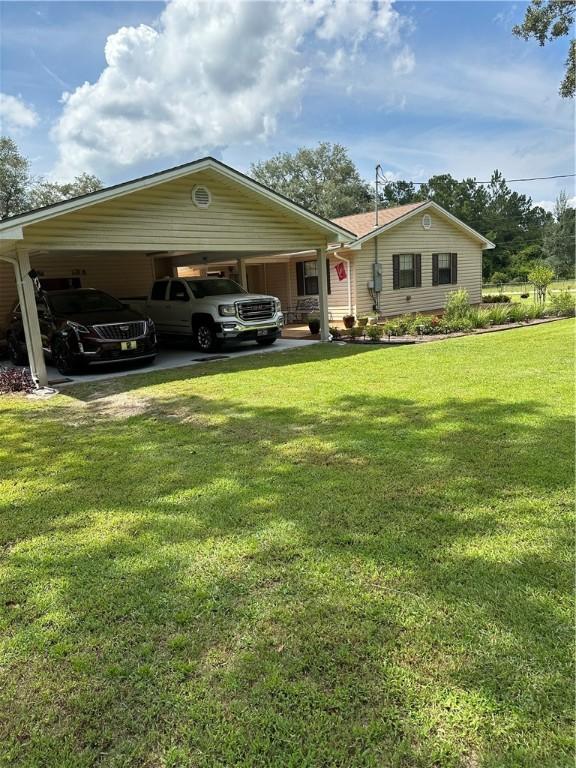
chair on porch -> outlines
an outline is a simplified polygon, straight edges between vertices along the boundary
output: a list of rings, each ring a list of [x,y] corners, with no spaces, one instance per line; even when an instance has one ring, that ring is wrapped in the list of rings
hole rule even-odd
[[[285,319],[287,324],[293,324],[306,323],[310,315],[313,314],[319,313],[320,309],[319,300],[319,296],[311,296],[298,299],[295,307],[289,307],[284,310]],[[333,320],[330,312],[329,314],[329,320]]]

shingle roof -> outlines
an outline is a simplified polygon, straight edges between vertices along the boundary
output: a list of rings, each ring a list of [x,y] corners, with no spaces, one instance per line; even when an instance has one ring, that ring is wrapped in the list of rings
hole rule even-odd
[[[336,218],[331,220],[336,224],[354,233],[357,237],[361,237],[375,230],[375,215],[374,211]],[[425,205],[427,201],[418,202],[390,208],[380,209],[378,215],[378,221],[379,227],[388,224],[392,222],[420,206]]]

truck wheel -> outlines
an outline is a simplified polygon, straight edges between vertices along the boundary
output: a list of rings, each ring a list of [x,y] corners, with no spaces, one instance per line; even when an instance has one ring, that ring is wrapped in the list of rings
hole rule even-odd
[[[264,347],[270,346],[276,342],[276,337],[272,337],[274,338],[257,338],[256,340],[258,345]]]
[[[201,352],[212,352],[218,348],[218,340],[213,325],[206,321],[202,321],[195,327],[194,334],[194,339],[195,345]]]
[[[28,362],[27,354],[22,349],[22,347],[17,338],[14,334],[10,334],[7,340],[9,356],[12,363],[16,366],[25,366]]]

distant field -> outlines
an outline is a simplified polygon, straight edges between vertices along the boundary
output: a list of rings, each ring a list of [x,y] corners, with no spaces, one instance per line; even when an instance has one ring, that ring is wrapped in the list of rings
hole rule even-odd
[[[490,294],[500,292],[501,289],[503,293],[511,294],[532,293],[533,289],[531,284],[527,283],[510,283],[499,286],[487,284],[483,285],[483,294]],[[553,282],[550,287],[550,290],[566,290],[576,291],[576,280],[559,280]]]

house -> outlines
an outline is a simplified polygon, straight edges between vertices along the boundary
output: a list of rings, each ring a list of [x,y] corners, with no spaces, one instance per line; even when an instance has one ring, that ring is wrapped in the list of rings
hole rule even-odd
[[[340,320],[346,315],[362,316],[377,314],[381,317],[409,313],[438,311],[444,307],[447,293],[458,288],[468,289],[472,303],[480,303],[482,292],[482,251],[495,247],[491,242],[431,200],[380,210],[376,227],[374,211],[333,219],[334,223],[354,233],[355,238],[344,246],[334,243],[327,249],[328,301],[330,321]],[[246,260],[247,287],[251,291],[274,294],[280,299],[290,318],[303,320],[306,307],[313,308],[318,292],[318,274],[315,254],[311,252],[279,254],[264,261],[257,258]],[[179,275],[225,275],[240,280],[235,263],[224,262],[208,268],[180,268]],[[381,291],[374,291],[374,263],[381,279]]]
[[[448,291],[460,286],[468,289],[473,301],[481,301],[482,249],[494,247],[489,241],[431,201],[380,211],[377,227],[372,212],[328,221],[211,157],[202,159],[0,221],[0,337],[9,323],[11,310],[18,300],[22,307],[32,373],[41,384],[47,381],[31,274],[33,269],[46,289],[69,287],[95,287],[119,297],[146,293],[154,278],[178,274],[226,274],[234,277],[250,290],[279,296],[289,321],[299,307],[319,308],[323,340],[329,340],[328,321],[350,314],[361,315],[374,311],[381,315],[441,309]]]

